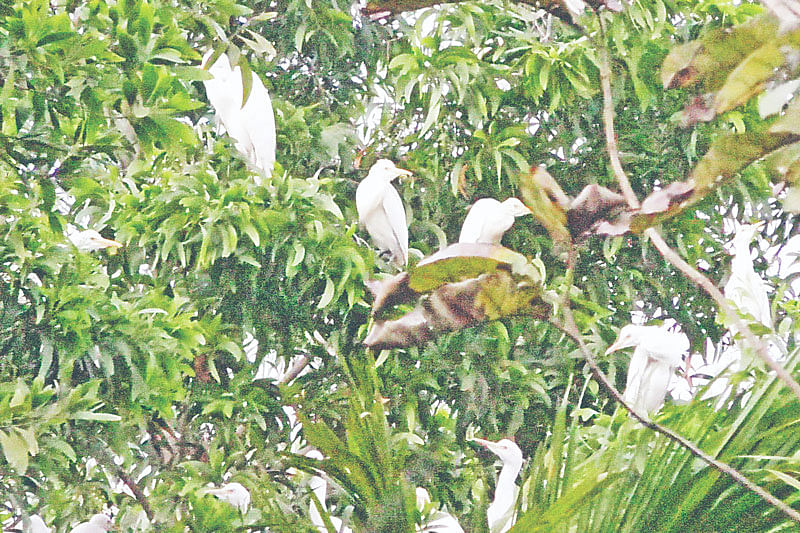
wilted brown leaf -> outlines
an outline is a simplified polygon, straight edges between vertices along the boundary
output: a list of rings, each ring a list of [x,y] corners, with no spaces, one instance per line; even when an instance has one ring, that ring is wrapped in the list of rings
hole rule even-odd
[[[562,245],[570,241],[570,235],[566,227],[567,220],[566,211],[569,207],[570,200],[550,174],[542,167],[532,168],[530,172],[521,174],[520,179],[521,194],[525,205],[531,209],[533,215],[548,232],[556,245]]]
[[[410,312],[396,320],[376,321],[364,341],[365,346],[376,350],[421,345],[446,332],[458,330],[476,325],[484,321],[512,315],[527,315],[543,318],[549,314],[550,306],[540,299],[541,285],[524,281],[520,282],[508,271],[499,270],[462,281],[444,284],[431,293],[423,296],[417,306]]]
[[[409,275],[406,271],[390,277],[378,280],[374,279],[365,280],[365,284],[374,298],[372,309],[372,315],[377,316],[384,310],[390,307],[414,300],[418,296],[416,292],[410,289],[408,285]]]
[[[686,182],[677,182],[671,183],[663,189],[655,191],[648,196],[641,204],[639,212],[646,215],[665,212],[673,205],[681,202],[685,200],[690,196],[694,189],[694,184],[691,180]]]
[[[713,92],[724,84],[729,74],[742,60],[756,49],[777,35],[779,25],[777,19],[768,13],[751,19],[740,25],[730,28],[720,28],[709,31],[698,39],[674,48],[665,59],[662,65],[662,83],[665,88],[685,87],[701,81],[706,92]]]
[[[571,203],[567,214],[568,226],[571,234],[575,237],[582,235],[592,227],[597,222],[607,217],[618,208],[627,204],[623,196],[597,184],[589,184],[581,192]]]

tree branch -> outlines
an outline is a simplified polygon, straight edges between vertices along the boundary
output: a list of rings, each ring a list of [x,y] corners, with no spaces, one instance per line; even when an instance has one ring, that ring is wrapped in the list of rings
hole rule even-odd
[[[696,445],[684,437],[661,425],[645,418],[639,414],[623,400],[622,396],[599,366],[592,353],[585,344],[572,316],[568,294],[565,294],[562,303],[565,324],[557,326],[575,341],[590,367],[596,379],[608,390],[612,397],[628,411],[633,418],[648,428],[663,435],[688,451],[693,455],[724,474],[729,476],[744,488],[756,494],[770,504],[779,509],[795,522],[800,523],[800,514],[785,503],[757,485],[731,466],[716,459],[702,450]],[[571,246],[568,258],[568,268],[571,272],[575,265],[575,248]]]
[[[136,483],[114,460],[111,454],[104,449],[96,448],[97,452],[103,457],[104,463],[114,470],[115,474],[120,478],[131,491],[137,501],[141,506],[149,520],[152,522],[154,518],[154,514],[146,496]]]
[[[710,456],[689,440],[667,428],[642,417],[629,405],[623,401],[622,396],[602,371],[588,348],[585,344],[576,326],[569,306],[565,303],[563,311],[566,322],[562,329],[576,342],[587,361],[595,377],[609,392],[616,401],[620,404],[639,422],[650,429],[663,435],[687,450],[693,455],[724,474],[729,476],[744,488],[756,494],[770,504],[779,509],[786,515],[795,522],[800,523],[800,514],[785,503],[768,492],[750,480],[734,468]]]
[[[611,70],[606,38],[602,18],[598,17],[601,30],[600,34],[602,42],[598,44],[600,58],[599,62],[601,87],[603,96],[603,112],[604,126],[607,148],[612,168],[619,184],[620,189],[630,208],[635,209],[640,208],[640,203],[633,190],[621,164],[614,125],[614,105],[611,90]]]
[[[766,345],[761,340],[756,338],[748,326],[739,316],[738,312],[730,306],[727,299],[717,287],[705,276],[690,265],[677,254],[654,228],[648,228],[645,233],[665,259],[692,281],[707,292],[715,301],[724,314],[732,319],[737,329],[742,334],[749,345],[755,350],[758,355],[794,393],[796,397],[800,400],[800,386],[783,366],[769,355]]]
[[[723,294],[709,279],[681,258],[654,228],[650,227],[644,232],[665,259],[711,296],[725,315],[731,317],[737,328],[744,336],[747,342],[784,383],[792,390],[796,397],[800,400],[800,386],[785,368],[770,356],[764,343],[756,338],[735,310],[731,307]],[[622,192],[631,208],[636,209],[640,204],[621,165],[614,126],[614,109],[610,81],[611,75],[605,37],[603,37],[603,43],[599,44],[601,57],[600,61],[601,81],[604,102],[603,111],[607,147],[612,167]],[[602,20],[600,22],[602,30]]]

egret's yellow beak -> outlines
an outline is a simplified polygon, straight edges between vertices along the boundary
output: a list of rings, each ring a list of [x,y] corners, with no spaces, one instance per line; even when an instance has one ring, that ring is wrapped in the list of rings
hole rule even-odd
[[[102,238],[98,240],[98,244],[102,245],[105,248],[110,248],[114,249],[119,248],[123,246],[123,244],[117,241],[110,239]]]
[[[403,179],[413,177],[413,173],[409,170],[397,167],[396,169],[396,173],[399,178]]]
[[[489,448],[491,444],[495,444],[493,442],[478,438],[473,437],[473,438],[469,439],[473,442],[475,442],[487,448]]]

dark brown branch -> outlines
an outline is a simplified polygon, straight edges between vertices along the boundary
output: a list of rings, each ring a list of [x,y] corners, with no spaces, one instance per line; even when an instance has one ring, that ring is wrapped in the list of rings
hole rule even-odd
[[[104,460],[104,464],[113,469],[115,473],[125,484],[130,489],[138,503],[141,505],[151,523],[154,519],[154,513],[145,494],[136,483],[121,466],[117,465],[112,456],[109,452],[103,449],[97,449]]]
[[[577,343],[581,352],[589,365],[595,377],[609,392],[615,400],[627,410],[631,416],[646,427],[663,435],[687,450],[693,455],[724,474],[729,476],[744,488],[756,494],[770,504],[779,509],[795,522],[800,523],[800,514],[785,503],[757,485],[731,466],[716,459],[706,453],[689,440],[667,428],[642,416],[623,400],[622,396],[599,366],[591,351],[585,344],[571,312],[569,298],[565,295],[562,301],[562,311],[565,321],[563,325],[555,324]],[[568,262],[569,271],[573,271],[576,259],[575,247],[571,247]]]
[[[709,279],[686,262],[671,248],[657,231],[651,227],[644,232],[651,240],[663,257],[691,280],[707,292],[715,301],[721,310],[734,321],[737,328],[744,336],[747,342],[784,383],[792,390],[796,397],[800,400],[800,386],[783,366],[772,358],[768,353],[766,345],[755,337],[736,311],[731,307],[723,294]],[[621,165],[614,126],[614,109],[610,81],[611,75],[607,50],[605,41],[599,45],[601,57],[600,61],[601,77],[604,105],[603,110],[607,147],[612,166],[620,187],[630,207],[636,209],[640,204]]]
[[[708,293],[715,301],[724,314],[733,321],[737,330],[744,336],[746,341],[756,352],[759,356],[793,392],[798,399],[800,399],[800,386],[786,369],[769,355],[766,345],[761,340],[756,338],[748,326],[739,316],[738,312],[731,307],[727,299],[722,293],[709,279],[686,262],[670,247],[659,233],[654,228],[650,228],[644,232],[651,240],[656,248],[664,258],[679,270],[688,278]]]

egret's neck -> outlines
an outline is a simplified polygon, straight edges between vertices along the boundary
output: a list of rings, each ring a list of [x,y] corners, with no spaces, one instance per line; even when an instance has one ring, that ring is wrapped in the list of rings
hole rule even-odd
[[[522,465],[522,461],[511,461],[504,464],[499,475],[496,487],[494,500],[487,510],[487,515],[491,527],[508,513],[515,503],[517,489],[515,481],[521,469]]]
[[[499,475],[497,485],[497,492],[499,492],[500,488],[504,488],[510,493],[510,489],[514,487],[516,479],[522,467],[522,463],[517,461],[509,462],[504,464]]]

